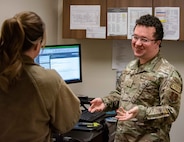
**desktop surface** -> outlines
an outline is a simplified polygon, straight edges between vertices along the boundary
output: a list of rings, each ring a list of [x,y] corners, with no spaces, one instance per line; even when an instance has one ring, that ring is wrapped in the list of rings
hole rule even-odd
[[[69,137],[70,138],[77,141],[82,142],[104,142],[103,139],[103,132],[102,130],[98,131],[85,131],[71,130],[71,131],[63,135],[64,137],[64,139]]]

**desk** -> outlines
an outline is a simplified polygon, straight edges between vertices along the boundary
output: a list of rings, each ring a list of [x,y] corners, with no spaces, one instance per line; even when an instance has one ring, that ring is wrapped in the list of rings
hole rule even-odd
[[[72,130],[62,135],[62,140],[56,141],[54,142],[113,142],[114,140],[114,134],[116,127],[116,123],[112,123],[106,122],[105,117],[101,117],[103,118],[98,118],[98,120],[96,122],[100,123],[102,127],[100,129],[94,130],[90,130],[88,131],[72,129]],[[92,98],[84,97],[80,97],[81,105],[82,106],[86,109],[85,104],[89,105],[90,100],[94,99]]]
[[[106,124],[103,129],[96,131],[87,131],[71,130],[71,131],[64,134],[65,135],[60,135],[53,133],[53,142],[112,142],[114,141],[114,137],[116,128],[116,123],[112,123],[106,122]]]
[[[73,130],[63,135],[64,136],[64,140],[67,141],[68,137],[71,137],[73,141],[82,142],[104,142],[103,136],[103,132],[102,130],[98,131],[83,131]]]
[[[116,128],[116,123],[112,122],[106,122],[108,127],[109,132],[108,136],[109,136],[108,142],[113,142],[114,140]]]
[[[73,140],[68,141],[70,140],[63,141],[65,142],[112,142],[114,141],[114,137],[116,128],[116,123],[112,123],[106,122],[106,125],[104,125],[104,128],[98,131],[86,131],[72,130],[69,132],[63,135],[66,139],[70,138],[75,140],[71,141]]]

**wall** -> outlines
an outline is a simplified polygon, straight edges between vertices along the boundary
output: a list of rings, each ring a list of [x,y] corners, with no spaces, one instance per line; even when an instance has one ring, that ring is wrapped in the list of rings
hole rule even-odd
[[[168,42],[163,42],[163,47],[161,49],[163,56],[167,58],[178,70],[181,74],[184,82],[184,55],[183,57],[184,49],[184,41],[177,42],[167,41]],[[184,90],[182,94],[181,106],[180,113],[178,118],[176,122],[175,121],[171,130],[171,142],[183,142],[183,138],[184,138],[183,134],[184,130],[183,122],[184,114]]]
[[[88,95],[94,97],[101,97],[106,95],[115,88],[116,71],[111,69],[112,63],[112,42],[114,41],[108,40],[84,40],[66,39],[62,39],[62,0],[18,0],[14,1],[10,0],[1,0],[0,11],[1,14],[0,19],[0,25],[4,20],[4,19],[12,16],[16,13],[20,11],[27,10],[31,10],[37,12],[42,18],[45,21],[47,29],[47,44],[54,44],[81,43],[82,47],[82,64],[83,78],[83,82],[78,84],[71,84],[69,85],[76,94]],[[183,57],[184,49],[184,42],[164,41],[161,50],[163,54],[181,73],[184,80],[184,55]],[[173,125],[171,133],[171,142],[183,142],[183,135],[184,129],[183,125],[184,111],[184,98],[182,98],[182,101],[180,114],[177,120]],[[129,41],[125,40],[123,42],[123,46],[131,48]]]
[[[33,11],[40,15],[46,25],[47,40],[47,44],[55,44],[57,41],[57,28],[55,28],[58,24],[57,13],[58,15],[58,0],[12,0],[1,0],[0,9],[1,16],[0,17],[0,26],[4,20],[8,18],[12,17],[17,13],[23,11]]]

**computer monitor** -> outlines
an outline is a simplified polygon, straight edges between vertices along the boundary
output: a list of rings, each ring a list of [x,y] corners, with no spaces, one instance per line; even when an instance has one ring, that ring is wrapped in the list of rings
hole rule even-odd
[[[71,83],[75,83],[82,82],[81,57],[81,45],[79,44],[68,44],[66,45],[48,45],[41,49],[39,54],[36,59],[35,57],[35,62],[41,66],[47,69],[54,69],[57,71],[67,84]]]

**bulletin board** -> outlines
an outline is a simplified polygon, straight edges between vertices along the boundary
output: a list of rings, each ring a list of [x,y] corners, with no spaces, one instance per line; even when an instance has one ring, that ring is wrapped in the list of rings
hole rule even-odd
[[[64,38],[85,39],[86,37],[86,30],[84,29],[71,29],[70,26],[70,8],[71,6],[80,5],[99,5],[100,7],[100,26],[102,26],[106,27],[106,32],[107,32],[108,23],[107,19],[108,11],[110,8],[122,8],[127,9],[131,7],[151,7],[152,9],[152,14],[154,14],[154,8],[157,7],[178,7],[180,8],[180,12],[179,21],[180,19],[179,28],[179,36],[178,40],[184,40],[184,28],[182,25],[183,22],[184,24],[184,1],[180,0],[63,0],[63,17],[62,37]],[[127,35],[122,35],[114,36],[109,35],[106,33],[106,35],[104,39],[127,39]]]

